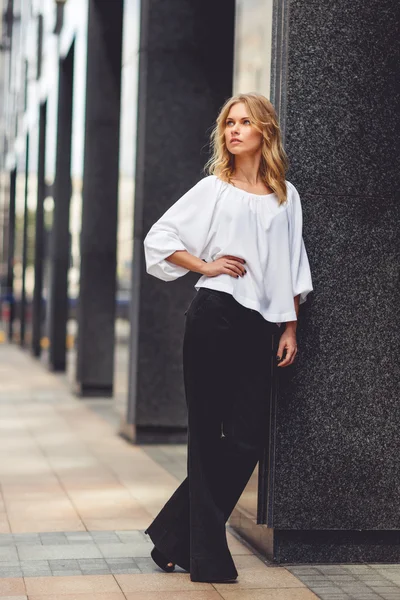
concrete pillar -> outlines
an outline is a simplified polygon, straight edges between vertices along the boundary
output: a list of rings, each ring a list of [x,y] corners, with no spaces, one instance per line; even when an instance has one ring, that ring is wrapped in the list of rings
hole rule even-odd
[[[22,285],[21,296],[20,319],[20,344],[23,348],[25,345],[26,323],[26,310],[27,306],[26,287],[26,273],[27,261],[28,239],[28,202],[29,174],[29,143],[30,137],[28,132],[26,136],[25,163],[25,174],[24,197],[24,210],[23,225],[22,248]]]
[[[119,131],[120,110],[123,0],[89,0],[85,143],[84,159],[80,289],[78,314],[77,392],[81,395],[111,396],[113,391],[115,306],[116,298],[116,243],[117,231]]]
[[[71,187],[71,147],[73,91],[74,48],[73,45],[66,58],[60,60],[59,69],[57,142],[56,159],[56,173],[54,187],[54,208],[50,247],[49,321],[49,336],[50,340],[49,359],[49,365],[52,370],[59,371],[66,371],[66,343],[68,312],[68,275],[70,256],[70,235],[69,231]]]
[[[274,26],[280,52],[287,58],[280,63],[287,69],[285,77],[276,77],[273,100],[280,98],[281,120],[285,125],[285,148],[292,164],[286,178],[298,188],[302,200],[305,240],[313,276],[314,291],[300,310],[297,338],[299,353],[293,366],[279,370],[279,392],[272,434],[272,475],[268,492],[268,512],[265,526],[242,524],[241,532],[279,563],[333,562],[397,563],[400,559],[398,495],[400,472],[397,447],[400,427],[398,392],[400,388],[399,285],[399,171],[393,158],[399,155],[397,69],[393,49],[398,47],[399,11],[393,2],[334,2],[307,3],[291,1],[289,12],[280,11]]]
[[[42,298],[43,288],[44,258],[44,212],[45,184],[45,164],[46,142],[47,102],[40,105],[39,122],[38,164],[37,191],[37,199],[35,229],[34,274],[35,280],[32,307],[32,352],[34,356],[39,357],[41,353],[41,344],[43,313],[43,302]]]
[[[192,286],[199,277],[191,273],[173,283],[165,283],[146,274],[143,249],[143,239],[151,226],[163,212],[203,176],[202,169],[208,157],[207,149],[209,131],[223,102],[232,94],[235,0],[223,0],[217,3],[206,0],[173,0],[166,2],[159,0],[142,0],[139,64],[138,131],[135,189],[134,244],[132,272],[130,374],[128,415],[122,427],[125,434],[137,441],[185,441],[187,416],[184,396],[181,352],[184,326],[184,312],[195,291]]]
[[[8,341],[13,342],[13,329],[15,314],[14,280],[14,269],[15,247],[15,231],[16,209],[16,177],[17,173],[15,168],[10,171],[9,201],[8,224],[7,251],[7,279],[6,283],[7,293],[7,298],[9,302],[9,318],[7,336],[8,334]]]

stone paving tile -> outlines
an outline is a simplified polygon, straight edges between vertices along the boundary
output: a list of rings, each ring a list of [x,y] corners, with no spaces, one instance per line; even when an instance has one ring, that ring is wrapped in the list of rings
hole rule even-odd
[[[23,577],[50,577],[54,575],[51,571],[50,569],[46,570],[34,569],[32,570],[28,568],[29,569],[22,569],[22,573]]]
[[[106,558],[105,560],[107,564],[112,565],[131,565],[136,563],[135,559],[131,557],[119,557],[117,558]]]
[[[13,535],[11,534],[0,534],[0,547],[2,546],[13,545],[14,543]]]
[[[121,543],[117,544],[105,543],[98,542],[97,546],[100,550],[102,555],[107,558],[129,557],[142,556],[146,556],[148,553],[148,544],[142,543],[129,543],[123,544]]]
[[[90,568],[86,569],[82,569],[82,574],[85,575],[108,575],[112,574],[112,571],[108,568]]]
[[[53,594],[56,598],[60,596],[59,600],[61,600],[62,596],[68,594],[93,594],[93,600],[97,600],[95,594],[99,593],[116,592],[120,593],[120,589],[114,577],[110,575],[80,576],[63,576],[47,578],[29,578],[25,580],[26,588],[29,596],[49,595]]]
[[[69,532],[71,533],[66,532],[65,534],[67,539],[69,543],[82,543],[86,542],[93,543],[93,539],[92,535],[88,532]]]
[[[22,572],[21,568],[17,567],[12,567],[4,568],[0,567],[0,578],[15,578],[22,577]]]
[[[0,567],[4,568],[9,567],[18,567],[20,566],[20,562],[17,558],[16,560],[14,559],[15,560],[5,561],[0,561]]]
[[[351,597],[343,592],[339,592],[339,593],[335,592],[331,593],[332,592],[319,592],[317,597],[321,600],[353,600],[353,597]]]
[[[106,568],[107,566],[107,562],[103,559],[82,559],[78,560],[78,562],[80,569],[87,568]]]
[[[138,566],[134,567],[122,567],[124,568],[118,567],[110,567],[110,570],[113,575],[120,574],[141,574],[142,572]]]
[[[96,542],[109,543],[116,543],[120,542],[120,540],[118,536],[114,532],[110,531],[90,531],[90,533],[92,537]]]
[[[54,570],[56,571],[52,571],[53,578],[54,577],[62,577],[83,576],[83,574],[81,570]],[[95,573],[98,574],[100,573]]]
[[[21,546],[17,549],[21,560],[26,560],[43,559],[47,560],[68,559],[98,558],[102,558],[100,551],[95,545],[89,545],[85,544],[77,545],[62,545],[56,546],[49,545],[35,546]]]
[[[7,596],[22,596],[26,595],[26,589],[24,581],[21,576],[18,578],[14,578],[0,579],[0,597]]]
[[[17,560],[18,558],[17,551],[15,547],[11,547],[5,546],[7,547],[2,546],[4,547],[0,547],[0,561],[8,561]]]
[[[66,560],[49,560],[49,565],[52,571],[60,571],[65,570],[69,571],[80,570],[79,563],[78,565],[78,560],[74,559],[70,559]]]
[[[320,571],[315,567],[311,565],[301,565],[297,566],[286,566],[287,570],[288,570],[294,574],[303,575],[320,575]]]

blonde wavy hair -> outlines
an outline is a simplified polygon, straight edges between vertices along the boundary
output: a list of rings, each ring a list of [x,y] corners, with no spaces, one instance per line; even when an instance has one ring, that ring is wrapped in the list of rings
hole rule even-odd
[[[210,142],[212,154],[204,167],[205,173],[217,175],[223,181],[230,183],[235,169],[235,158],[227,148],[225,140],[226,119],[232,106],[238,103],[245,103],[252,124],[263,136],[260,166],[260,175],[264,183],[276,193],[280,205],[287,200],[287,188],[285,178],[289,165],[288,158],[284,150],[281,139],[281,134],[277,116],[273,105],[266,97],[258,93],[251,92],[236,95],[228,99],[222,107],[218,116],[210,137]]]

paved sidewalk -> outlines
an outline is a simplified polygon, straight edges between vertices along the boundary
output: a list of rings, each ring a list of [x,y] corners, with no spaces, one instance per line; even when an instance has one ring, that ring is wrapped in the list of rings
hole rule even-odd
[[[181,481],[185,456],[183,447],[159,446],[133,446],[117,436],[113,424],[88,406],[92,403],[76,399],[67,389],[64,377],[51,374],[39,363],[16,347],[0,344],[0,598],[18,600],[188,600],[246,600],[379,599],[400,600],[400,567],[393,565],[299,565],[286,568],[269,564],[228,529],[228,540],[239,574],[238,582],[230,584],[206,584],[190,582],[189,574],[178,568],[174,574],[162,573],[148,556],[153,544],[143,532]]]

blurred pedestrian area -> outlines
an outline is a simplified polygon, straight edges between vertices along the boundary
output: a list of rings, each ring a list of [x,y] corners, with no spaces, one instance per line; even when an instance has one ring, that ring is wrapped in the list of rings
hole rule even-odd
[[[161,572],[150,558],[151,541],[143,532],[186,475],[186,444],[161,444],[135,445],[119,436],[111,399],[80,399],[72,394],[66,376],[49,372],[44,365],[16,346],[1,343],[0,351],[0,598],[19,600],[241,600],[295,600],[363,598],[382,598],[393,600],[400,598],[400,568],[395,565],[298,565],[276,566],[260,555],[227,526],[227,540],[239,573],[238,581],[230,584],[191,583],[189,574],[178,567],[173,574]]]

